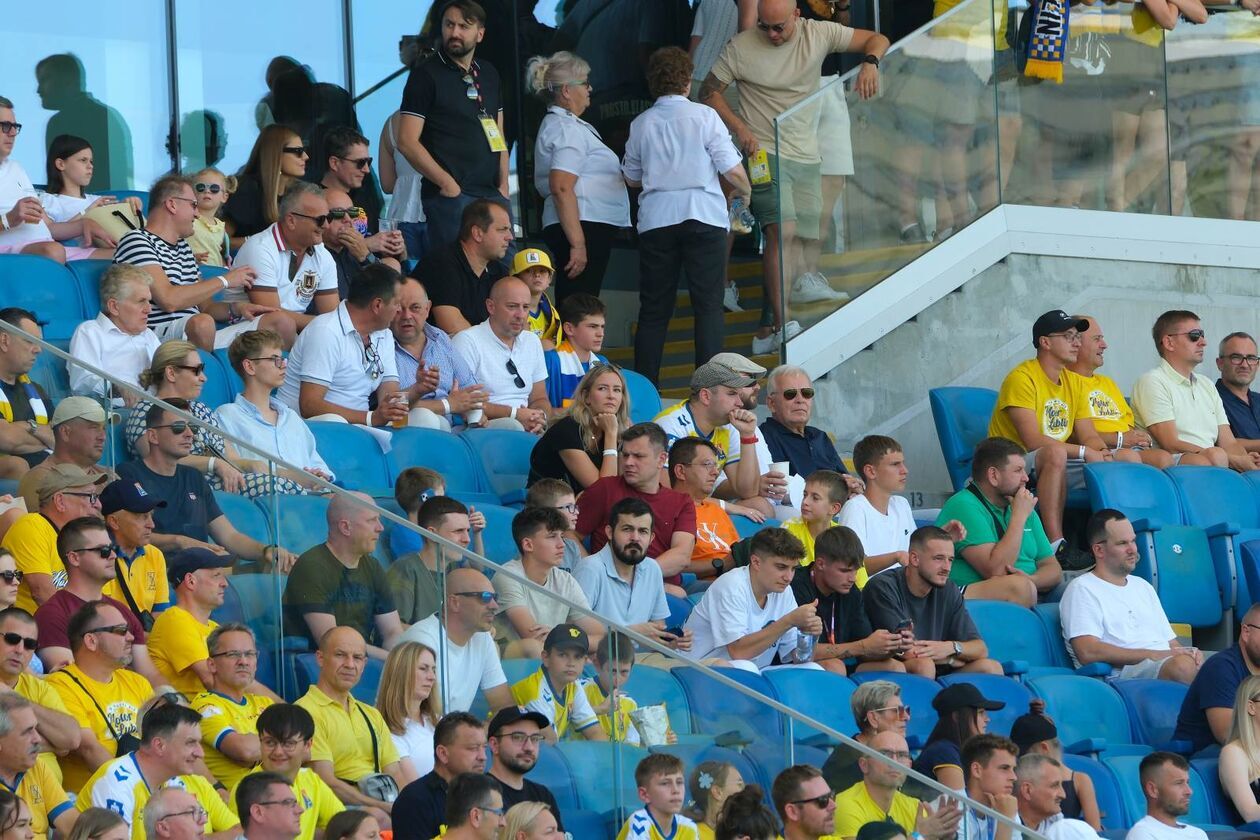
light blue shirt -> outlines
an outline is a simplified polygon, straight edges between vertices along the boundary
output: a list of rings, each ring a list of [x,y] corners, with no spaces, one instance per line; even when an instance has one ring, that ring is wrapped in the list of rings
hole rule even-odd
[[[298,467],[319,469],[331,475],[332,471],[317,450],[314,436],[299,414],[273,397],[270,401],[271,408],[277,412],[277,422],[273,425],[264,419],[258,409],[241,394],[231,403],[221,406],[214,412],[223,430],[257,448],[258,452],[241,452],[245,457],[265,459],[266,452]]]
[[[666,598],[661,569],[654,559],[646,558],[635,567],[631,582],[624,581],[616,569],[610,546],[606,545],[602,550],[577,561],[573,574],[589,601],[592,611],[612,622],[629,625],[666,619],[670,613]]]
[[[438,368],[439,380],[436,389],[431,393],[422,395],[422,399],[441,399],[447,397],[454,387],[465,388],[475,383],[475,374],[467,361],[455,351],[450,338],[444,331],[426,322],[423,327],[427,340],[422,355],[422,360],[417,360],[399,344],[395,343],[395,350],[400,389],[405,390],[413,386],[417,377],[420,361],[428,368]]]

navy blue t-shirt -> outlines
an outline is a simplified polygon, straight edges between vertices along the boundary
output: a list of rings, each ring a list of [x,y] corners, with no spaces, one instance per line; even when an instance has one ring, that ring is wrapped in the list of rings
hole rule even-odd
[[[1248,402],[1244,402],[1234,394],[1218,378],[1216,388],[1222,400],[1223,405],[1232,432],[1236,438],[1250,440],[1260,439],[1260,393],[1249,391]]]
[[[1195,752],[1205,747],[1214,744],[1215,740],[1206,717],[1206,710],[1210,708],[1233,708],[1238,687],[1250,674],[1237,644],[1206,659],[1189,688],[1179,713],[1173,739],[1191,741]]]
[[[208,524],[223,515],[215,498],[203,475],[191,467],[177,464],[174,476],[161,476],[150,469],[139,459],[122,463],[117,470],[118,478],[140,483],[148,494],[167,502],[167,507],[154,509],[153,514],[155,532],[166,535],[180,535],[204,542],[209,542]]]
[[[912,769],[931,778],[936,778],[934,768],[946,765],[950,765],[962,768],[962,759],[959,745],[944,738],[927,743],[913,764]]]

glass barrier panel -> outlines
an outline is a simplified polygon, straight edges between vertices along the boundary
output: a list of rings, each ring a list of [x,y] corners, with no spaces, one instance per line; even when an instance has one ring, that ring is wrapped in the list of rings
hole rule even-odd
[[[855,90],[856,71],[824,80],[820,90],[776,119],[776,134],[782,150],[794,149],[795,157],[772,158],[777,168],[776,190],[787,246],[780,251],[782,287],[787,304],[786,318],[807,329],[989,210],[998,203],[997,171],[998,130],[992,0],[966,0],[891,49],[880,62],[878,95],[863,100]]]
[[[1187,195],[1184,212],[1197,217],[1260,221],[1260,179],[1256,156],[1260,153],[1260,93],[1256,89],[1256,79],[1260,77],[1260,19],[1244,9],[1213,14],[1206,25],[1179,25],[1166,39],[1168,120],[1173,152]]]

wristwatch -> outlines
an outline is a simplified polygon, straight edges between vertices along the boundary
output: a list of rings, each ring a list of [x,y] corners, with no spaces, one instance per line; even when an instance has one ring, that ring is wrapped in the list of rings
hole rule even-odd
[[[38,422],[34,419],[30,419],[27,421],[30,433],[34,435],[37,433],[39,426]]]
[[[724,561],[721,557],[712,559],[711,564],[717,575],[721,575],[724,571]]]
[[[863,57],[862,62],[863,63],[871,64],[878,68],[880,64],[880,59],[876,56],[872,54],[868,54]]]
[[[956,656],[960,656],[962,652],[962,644],[958,641],[953,641],[954,655]]]

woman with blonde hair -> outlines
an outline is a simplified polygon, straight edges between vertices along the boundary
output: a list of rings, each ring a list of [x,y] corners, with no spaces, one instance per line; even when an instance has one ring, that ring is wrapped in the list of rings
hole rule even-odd
[[[1218,775],[1222,788],[1245,823],[1260,821],[1260,676],[1250,676],[1238,686],[1228,740],[1219,755]]]
[[[546,838],[562,838],[565,834],[559,830],[555,815],[547,804],[535,801],[519,802],[505,813],[505,824],[499,835],[499,840],[546,840]]]
[[[205,366],[195,345],[188,341],[173,339],[162,343],[154,354],[150,366],[139,374],[140,385],[165,402],[173,398],[188,401],[188,411],[201,422],[192,425],[193,437],[192,450],[179,462],[205,474],[211,488],[256,497],[271,494],[301,494],[306,492],[294,473],[278,468],[275,475],[269,475],[270,465],[259,453],[250,453],[254,458],[243,457],[234,446],[218,433],[219,424],[210,407],[198,399],[206,381]],[[128,449],[138,459],[148,454],[148,443],[145,436],[147,415],[154,403],[152,399],[142,399],[131,411],[123,432]]]
[[[222,213],[233,248],[239,248],[246,237],[265,229],[279,219],[278,202],[291,183],[305,176],[309,154],[300,136],[289,127],[279,124],[272,124],[263,128],[251,151],[249,159],[236,176],[236,189],[223,207]]]
[[[130,831],[126,823],[120,815],[106,808],[90,807],[83,811],[68,834],[65,840],[129,840]]]
[[[620,436],[630,424],[628,387],[620,368],[610,363],[594,363],[576,387],[569,409],[552,424],[532,450],[528,483],[532,484],[544,478],[556,478],[567,482],[577,494],[601,478],[618,474],[618,451]]]
[[[384,666],[376,703],[390,731],[392,739],[398,751],[402,776],[400,783],[405,785],[429,773],[434,767],[434,730],[441,716],[435,652],[420,642],[408,641],[396,645],[390,652]]]
[[[599,296],[617,229],[630,227],[630,211],[628,194],[617,155],[605,145],[597,130],[579,117],[591,104],[590,65],[580,57],[565,51],[530,58],[525,70],[526,86],[549,106],[538,130],[535,147],[535,186],[544,200],[543,236],[555,263],[554,293],[557,304],[576,291]]]

